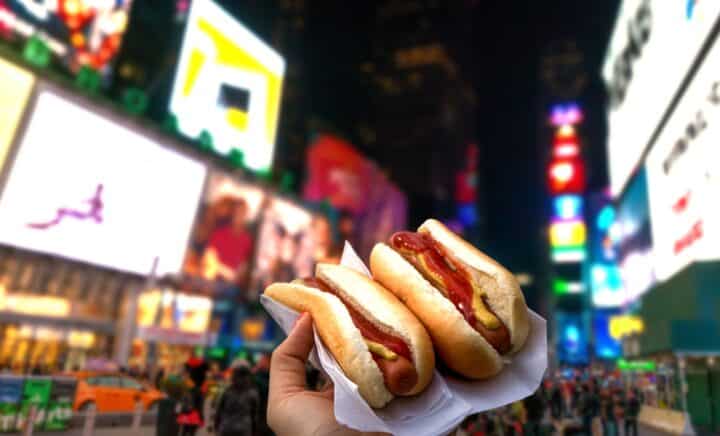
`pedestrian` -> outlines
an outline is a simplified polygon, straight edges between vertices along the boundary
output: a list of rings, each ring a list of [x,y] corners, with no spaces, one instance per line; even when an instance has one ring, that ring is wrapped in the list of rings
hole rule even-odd
[[[219,436],[250,436],[260,433],[259,428],[260,417],[262,411],[260,395],[253,381],[251,372],[246,366],[233,368],[231,378],[231,384],[224,392],[220,398],[215,415],[214,426]]]
[[[552,388],[552,392],[550,397],[551,411],[553,420],[560,420],[562,417],[563,402],[563,398],[561,388],[557,382]]]
[[[601,401],[601,405],[603,416],[603,428],[605,436],[616,436],[615,408],[614,398],[612,394],[609,390],[604,390]]]
[[[194,402],[193,407],[199,414],[200,422],[204,421],[204,405],[205,396],[202,390],[206,380],[209,368],[208,364],[205,360],[198,356],[191,356],[186,362],[184,366],[184,372],[189,380],[190,390],[190,396]]]
[[[639,393],[635,388],[631,391],[628,391],[628,396],[625,411],[625,436],[631,436],[631,431],[633,436],[638,436],[637,423],[637,419],[641,406]]]
[[[534,394],[526,398],[524,401],[527,419],[525,434],[528,436],[541,436],[541,423],[545,412],[544,393],[544,388],[541,386]]]
[[[164,381],[165,377],[165,369],[161,367],[157,372],[155,376],[154,384],[157,390],[162,390],[162,385]]]
[[[583,384],[581,390],[578,403],[578,412],[582,419],[582,424],[583,432],[588,435],[592,435],[592,422],[594,415],[594,407],[592,397],[588,384]]]
[[[203,400],[200,388],[194,383],[190,374],[186,371],[184,375],[182,397],[179,405],[180,409],[177,418],[177,422],[181,427],[180,436],[194,436],[197,431],[203,424],[202,412],[203,404]]]
[[[270,358],[268,354],[263,354],[255,365],[252,370],[255,383],[259,391],[261,403],[261,410],[267,410],[267,405],[269,390],[270,366]],[[267,424],[266,413],[260,413],[260,421],[258,424],[260,434],[272,434],[272,433]]]

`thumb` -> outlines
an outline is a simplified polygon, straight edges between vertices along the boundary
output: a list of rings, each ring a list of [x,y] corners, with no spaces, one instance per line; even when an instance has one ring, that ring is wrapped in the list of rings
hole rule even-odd
[[[302,313],[288,336],[275,350],[272,355],[270,370],[269,394],[271,398],[276,396],[306,390],[306,378],[305,365],[314,342],[312,324],[312,318],[309,313]]]

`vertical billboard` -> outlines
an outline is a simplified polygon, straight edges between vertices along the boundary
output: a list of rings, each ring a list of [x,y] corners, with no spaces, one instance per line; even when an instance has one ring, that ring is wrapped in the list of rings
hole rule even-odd
[[[690,0],[679,2],[663,0],[626,0],[622,3],[608,49],[602,75],[608,87],[609,99],[608,128],[608,158],[612,195],[619,195],[628,181],[656,129],[714,26],[720,13],[720,2]]]
[[[170,102],[170,110],[177,118],[179,130],[186,136],[196,138],[205,131],[211,136],[214,149],[224,155],[236,149],[243,153],[245,165],[254,170],[268,170],[272,165],[285,64],[282,57],[211,0],[194,0],[191,6]]]
[[[0,243],[138,274],[149,274],[157,257],[157,274],[176,273],[180,271],[206,173],[204,165],[167,148],[162,144],[60,95],[47,86],[38,95],[0,200]]]
[[[622,355],[622,346],[620,341],[612,336],[610,326],[610,320],[613,313],[609,312],[595,311],[593,314],[593,326],[594,352],[595,356],[605,359],[616,359]]]
[[[0,38],[23,41],[35,35],[43,40],[52,53],[71,71],[76,72],[82,66],[88,66],[106,74],[110,73],[115,59],[119,52],[121,44],[129,19],[131,0],[59,0],[55,1],[1,0],[0,5]]]
[[[589,227],[588,250],[589,256],[585,272],[585,280],[591,291],[593,306],[597,308],[617,307],[625,303],[626,297],[619,268],[617,264],[617,255],[616,248],[613,243],[611,234],[615,224],[616,211],[607,192],[603,191],[592,194],[589,198]]]
[[[250,298],[254,298],[273,282],[289,282],[297,278],[310,276],[314,275],[314,251],[312,234],[313,230],[314,218],[311,212],[292,201],[278,196],[274,196],[269,199],[267,208],[263,212],[262,223],[260,227],[258,247],[256,251],[255,265],[251,274],[251,282],[249,288]]]
[[[34,76],[29,72],[18,67],[4,60],[0,59],[0,171],[4,164],[16,133],[19,124],[28,102],[35,80]]]
[[[573,365],[582,365],[587,364],[589,359],[588,352],[588,333],[581,314],[572,312],[562,312],[556,311],[554,315],[557,331],[556,339],[557,341],[556,346],[558,359],[561,363]]]
[[[306,167],[308,176],[303,191],[304,200],[317,203],[325,201],[341,212],[338,228],[340,245],[346,240],[350,241],[361,256],[368,256],[372,248],[377,241],[387,240],[393,232],[405,228],[406,218],[406,196],[377,167],[374,163],[358,152],[352,144],[336,136],[328,134],[319,134],[308,149]]]
[[[639,172],[632,178],[618,204],[615,222],[610,230],[610,236],[616,248],[617,259],[625,293],[625,303],[634,301],[648,290],[656,281],[654,266],[648,199],[647,172],[642,167]]]
[[[720,77],[717,72],[720,68],[720,43],[716,40],[649,154],[646,161],[649,191],[651,224],[654,244],[654,261],[658,279],[666,280],[695,260],[716,260],[720,258],[720,149],[717,144],[720,139]]]
[[[242,288],[246,285],[255,248],[258,223],[265,197],[265,193],[261,187],[239,182],[227,175],[219,172],[212,172],[208,178],[203,200],[193,233],[189,251],[184,264],[183,273],[188,276],[201,278],[207,281],[222,281]]]

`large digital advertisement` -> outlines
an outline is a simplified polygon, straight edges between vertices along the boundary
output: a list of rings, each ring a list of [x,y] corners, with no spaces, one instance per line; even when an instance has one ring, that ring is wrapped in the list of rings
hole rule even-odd
[[[618,195],[626,184],[658,125],[716,22],[720,13],[720,1],[698,1],[678,2],[663,0],[626,0],[621,3],[621,7],[607,52],[603,73],[609,92],[609,109],[608,140],[611,188],[613,195]]]
[[[86,65],[107,74],[119,52],[123,35],[128,25],[131,0],[1,0],[0,5],[0,38],[23,41],[33,36],[41,38],[53,54],[59,58],[71,71],[76,71],[82,66]]]
[[[394,232],[405,228],[407,203],[405,195],[374,163],[364,156],[350,143],[339,137],[329,134],[319,134],[307,150],[307,179],[303,189],[303,199],[314,203],[327,202],[342,213],[338,227],[339,239],[341,245],[346,240],[352,243],[357,252],[366,258],[377,241],[387,240]],[[338,255],[342,247],[334,247]]]
[[[220,153],[227,154],[234,150],[242,151],[246,165],[253,170],[267,170],[272,165],[285,64],[282,57],[211,0],[194,0],[191,6],[170,103],[170,110],[177,118],[180,131],[188,137],[197,138],[205,131],[211,136],[214,149]]]
[[[642,168],[632,179],[618,205],[616,221],[610,233],[612,240],[616,247],[618,263],[625,293],[624,303],[632,302],[636,300],[650,288],[657,280],[654,266],[653,251],[653,243],[650,226],[650,220],[648,200],[647,172]]]
[[[582,316],[580,314],[567,312],[555,312],[555,319],[557,331],[556,342],[556,350],[558,359],[562,364],[577,365],[583,365],[588,363],[589,359],[589,352],[587,340],[588,335],[586,326]]]
[[[268,206],[264,212],[258,238],[260,245],[258,249],[249,287],[250,298],[254,298],[261,293],[266,287],[275,282],[288,282],[300,277],[306,277],[314,275],[315,258],[314,254],[316,246],[314,232],[316,218],[308,211],[290,200],[275,196],[269,200]]]
[[[4,190],[0,199],[0,242],[14,246],[73,259],[133,273],[146,274],[153,268],[154,258],[158,259],[157,274],[180,272],[206,174],[204,165],[168,149],[149,138],[114,122],[71,101],[50,90],[42,90],[39,94]]]
[[[185,260],[183,271],[188,276],[199,277],[207,281],[220,281],[243,288],[247,283],[253,256],[255,250],[259,219],[266,195],[261,187],[238,182],[229,176],[219,172],[212,172],[209,176],[203,201],[193,233],[190,248]]]
[[[720,258],[720,150],[718,143],[720,137],[720,44],[716,41],[649,154],[646,162],[648,178],[651,218],[656,272],[660,280],[666,280],[695,260],[715,260]]]

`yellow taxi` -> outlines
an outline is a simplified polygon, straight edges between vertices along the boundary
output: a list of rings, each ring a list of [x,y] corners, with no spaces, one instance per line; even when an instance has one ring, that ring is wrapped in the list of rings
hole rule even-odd
[[[162,392],[148,385],[126,375],[118,373],[79,372],[70,374],[78,379],[77,390],[73,407],[75,411],[83,411],[88,409],[91,405],[95,405],[97,412],[101,413],[114,412],[131,412],[135,411],[135,405],[138,400],[142,402],[144,410],[150,411],[155,409],[159,400],[165,396]]]

